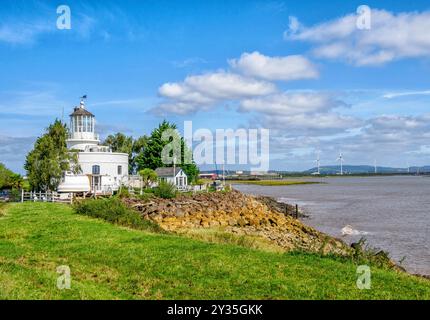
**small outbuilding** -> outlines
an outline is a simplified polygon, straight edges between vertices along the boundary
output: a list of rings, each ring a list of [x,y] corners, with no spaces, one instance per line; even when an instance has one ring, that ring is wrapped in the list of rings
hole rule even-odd
[[[176,186],[178,190],[186,190],[188,186],[188,177],[182,169],[183,168],[177,167],[176,168],[170,167],[161,167],[163,168],[158,168],[154,171],[158,174],[157,175],[160,180],[165,181],[172,184]]]

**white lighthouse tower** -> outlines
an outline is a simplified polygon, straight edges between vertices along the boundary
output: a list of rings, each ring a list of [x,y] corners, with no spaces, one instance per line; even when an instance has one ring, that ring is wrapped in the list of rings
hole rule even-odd
[[[120,153],[114,152],[107,146],[100,145],[100,141],[95,129],[96,125],[95,116],[85,108],[85,102],[86,96],[82,96],[79,107],[75,107],[70,117],[69,139],[66,141],[68,150],[78,152],[78,163],[81,170],[80,174],[74,174],[70,172],[65,172],[64,177],[58,188],[58,192],[63,193],[79,193],[108,194],[118,190],[123,185],[128,183],[128,177],[129,155],[125,153]]]
[[[70,116],[70,125],[69,129],[70,133],[69,139],[67,141],[67,147],[70,149],[85,151],[88,146],[96,146],[100,143],[98,135],[96,135],[95,130],[95,116],[90,112],[85,109],[85,102],[86,96],[82,96],[79,107],[75,107],[73,112]]]

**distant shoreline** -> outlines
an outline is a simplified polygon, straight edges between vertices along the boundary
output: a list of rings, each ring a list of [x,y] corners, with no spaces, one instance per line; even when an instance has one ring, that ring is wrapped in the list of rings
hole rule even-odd
[[[320,184],[324,182],[312,181],[305,181],[283,180],[228,180],[225,182],[227,182],[233,185],[244,184],[250,185],[267,186],[286,186],[295,185],[314,184]]]

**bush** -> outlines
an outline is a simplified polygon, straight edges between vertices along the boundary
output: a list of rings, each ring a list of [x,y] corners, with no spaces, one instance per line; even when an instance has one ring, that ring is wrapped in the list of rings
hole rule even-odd
[[[175,198],[177,194],[177,191],[176,186],[170,183],[164,181],[160,181],[159,185],[154,189],[154,195],[161,198],[168,199]]]
[[[118,190],[117,195],[120,198],[128,198],[130,197],[130,193],[128,189],[124,187],[122,187]]]
[[[10,201],[13,202],[19,202],[21,199],[21,194],[20,190],[14,188],[14,189],[11,190],[10,195]]]
[[[107,199],[96,199],[80,201],[74,204],[74,209],[77,214],[85,215],[96,218],[100,218],[111,223],[129,227],[136,229],[145,230],[153,232],[161,232],[163,231],[159,225],[151,221],[142,218],[139,213],[127,207],[116,197],[112,197]]]
[[[369,264],[374,265],[381,268],[397,268],[400,266],[395,265],[391,259],[388,252],[383,251],[373,247],[368,244],[366,238],[362,237],[357,243],[353,243],[351,246],[354,250],[352,258],[357,264]]]

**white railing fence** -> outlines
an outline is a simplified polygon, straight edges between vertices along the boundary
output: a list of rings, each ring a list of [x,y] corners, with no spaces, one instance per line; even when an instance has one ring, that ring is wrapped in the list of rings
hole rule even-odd
[[[60,197],[60,195],[56,192],[25,192],[23,189],[21,192],[21,202],[51,202],[68,203],[72,203],[73,201],[73,196],[68,195],[67,197]]]

